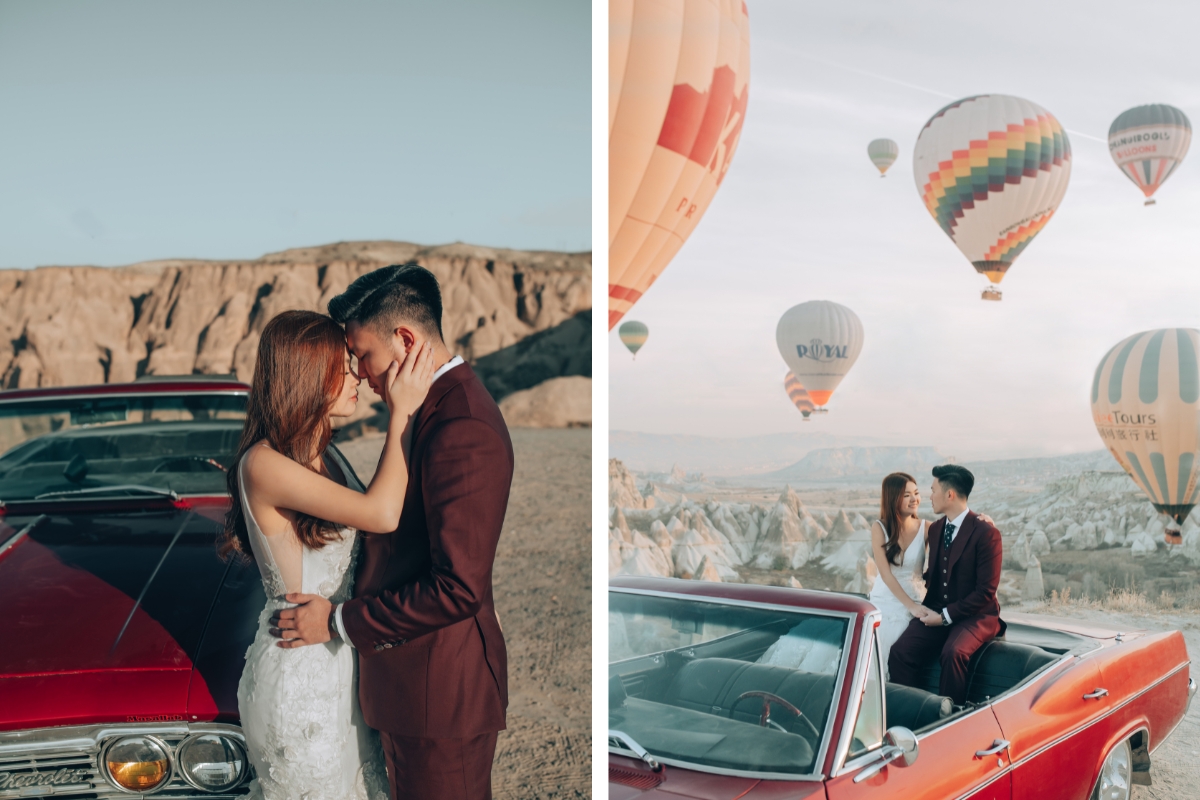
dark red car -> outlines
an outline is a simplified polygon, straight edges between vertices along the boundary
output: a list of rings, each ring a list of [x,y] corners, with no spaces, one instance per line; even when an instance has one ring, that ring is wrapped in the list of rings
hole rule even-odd
[[[983,648],[972,661],[967,701],[962,707],[937,694],[939,666],[930,667],[920,689],[884,682],[876,639],[879,610],[858,595],[770,587],[621,576],[610,582],[609,795],[613,800],[636,798],[739,800],[899,798],[906,800],[1011,800],[1015,798],[1129,800],[1131,783],[1148,781],[1153,752],[1180,722],[1196,689],[1182,635],[1178,631],[1152,635],[1088,629],[1045,617],[1006,615],[1007,632]]]
[[[167,798],[244,796],[252,776],[238,722],[236,689],[265,599],[256,567],[218,559],[214,542],[228,506],[226,473],[235,455],[244,420],[248,386],[232,380],[199,377],[143,380],[132,384],[0,392],[0,798],[35,797],[109,798],[143,794]],[[330,453],[348,475],[354,474],[334,447]]]

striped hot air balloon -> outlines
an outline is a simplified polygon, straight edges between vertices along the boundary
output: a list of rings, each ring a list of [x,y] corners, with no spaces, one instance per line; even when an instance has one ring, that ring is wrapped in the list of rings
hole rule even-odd
[[[899,147],[895,141],[888,139],[874,139],[868,145],[868,155],[873,164],[877,167],[882,177],[886,177],[886,171],[896,160],[899,154]]]
[[[1152,196],[1181,163],[1189,148],[1191,135],[1190,121],[1181,110],[1167,104],[1153,104],[1135,107],[1120,114],[1110,126],[1109,139],[1110,154],[1117,165],[1142,191],[1146,198],[1145,205],[1155,204]]]
[[[802,383],[818,410],[823,411],[832,394],[855,362],[863,346],[863,328],[856,314],[845,306],[829,301],[810,301],[793,307],[784,313],[777,324],[777,346],[781,355],[795,377]]]
[[[643,323],[631,320],[622,323],[618,330],[619,338],[626,347],[635,357],[648,338],[648,327]]]
[[[986,275],[992,284],[985,293],[985,299],[1000,299],[998,285],[1016,258],[1051,219],[1066,192],[1071,168],[1071,149],[1066,133],[1052,114],[1028,100],[1004,95],[980,95],[959,100],[938,111],[924,126],[914,150],[914,173],[917,189],[934,220],[980,273]]]
[[[749,45],[748,11],[743,0],[611,0],[610,8],[610,176],[609,325],[610,331],[661,274],[707,210],[730,165],[738,143],[748,101]]]
[[[807,391],[793,373],[789,371],[785,376],[784,387],[789,398],[803,416],[804,421],[808,421],[815,407]]]
[[[1194,329],[1172,328],[1141,332],[1125,339],[1109,350],[1096,369],[1091,392],[1092,412],[1096,427],[1107,449],[1149,498],[1156,509],[1170,517],[1174,524],[1168,527],[1167,542],[1175,544],[1182,542],[1178,529],[1197,501],[1197,478],[1200,467],[1200,332]]]

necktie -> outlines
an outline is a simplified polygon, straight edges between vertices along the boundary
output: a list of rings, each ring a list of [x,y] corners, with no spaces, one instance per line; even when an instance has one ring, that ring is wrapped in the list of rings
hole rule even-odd
[[[947,552],[951,547],[953,534],[957,527],[952,523],[948,522],[945,526],[943,536],[944,544],[944,548]]]

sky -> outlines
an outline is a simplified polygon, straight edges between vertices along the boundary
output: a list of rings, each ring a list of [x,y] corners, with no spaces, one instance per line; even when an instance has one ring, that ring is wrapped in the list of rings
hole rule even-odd
[[[999,16],[994,5],[945,1],[838,3],[749,0],[751,49],[749,109],[737,153],[711,207],[672,263],[626,318],[646,322],[650,337],[635,361],[610,332],[610,427],[615,430],[731,437],[800,431],[866,438],[880,445],[935,446],[960,460],[1051,455],[1097,450],[1103,446],[1092,423],[1088,395],[1095,366],[1112,345],[1134,332],[1161,327],[1200,327],[1200,271],[1193,238],[1200,218],[1200,154],[1193,152],[1156,194],[1157,206],[1143,207],[1143,195],[1112,163],[1105,140],[1110,123],[1123,110],[1146,103],[1171,103],[1200,124],[1200,73],[1193,58],[1200,5],[1149,2],[1138,5],[1137,20],[1156,20],[1152,32],[1136,32],[1129,4],[1010,2]],[[1003,302],[982,302],[978,295],[986,284],[926,212],[912,177],[912,151],[925,120],[954,99],[985,93],[1015,94],[1047,108],[1068,129],[1074,156],[1069,188],[1057,214],[1017,260],[1002,283]],[[792,305],[815,299],[833,300],[854,309],[866,330],[863,354],[830,400],[829,413],[804,424],[782,389],[786,368],[775,345],[776,321]],[[867,142],[881,136],[897,140],[901,155],[882,181],[866,155]]]
[[[131,0],[31,2],[0,0],[0,267],[26,268],[50,264],[116,265],[161,258],[253,258],[268,252],[345,240],[388,239],[434,244],[458,241],[500,247],[581,251],[591,248],[591,9],[587,0],[448,0],[417,2],[210,0],[194,3]]]

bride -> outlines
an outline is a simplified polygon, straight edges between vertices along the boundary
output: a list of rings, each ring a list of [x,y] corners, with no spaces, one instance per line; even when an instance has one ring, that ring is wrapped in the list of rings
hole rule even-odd
[[[882,668],[886,676],[890,649],[913,618],[920,613],[925,592],[923,576],[927,554],[927,523],[918,516],[921,498],[915,479],[907,473],[895,472],[885,477],[882,484],[879,519],[871,525],[872,551],[878,574],[869,595],[869,601],[881,611],[882,619],[877,633]],[[980,518],[993,525],[991,518],[980,513]]]
[[[228,475],[232,504],[221,539],[222,555],[236,554],[257,562],[267,598],[238,688],[239,715],[258,782],[251,795],[269,800],[387,800],[388,787],[379,735],[364,724],[357,698],[356,662],[352,649],[341,640],[296,649],[270,635],[268,620],[274,611],[290,606],[283,595],[296,592],[318,594],[338,603],[351,598],[359,531],[393,531],[397,526],[406,493],[412,415],[420,406],[432,382],[432,359],[428,347],[410,353],[402,364],[392,363],[387,374],[385,398],[390,414],[389,429],[376,474],[365,494],[352,490],[336,462],[323,456],[332,436],[331,418],[351,416],[356,406],[359,379],[352,368],[342,329],[329,317],[309,311],[287,311],[272,319],[262,333],[238,456]]]

